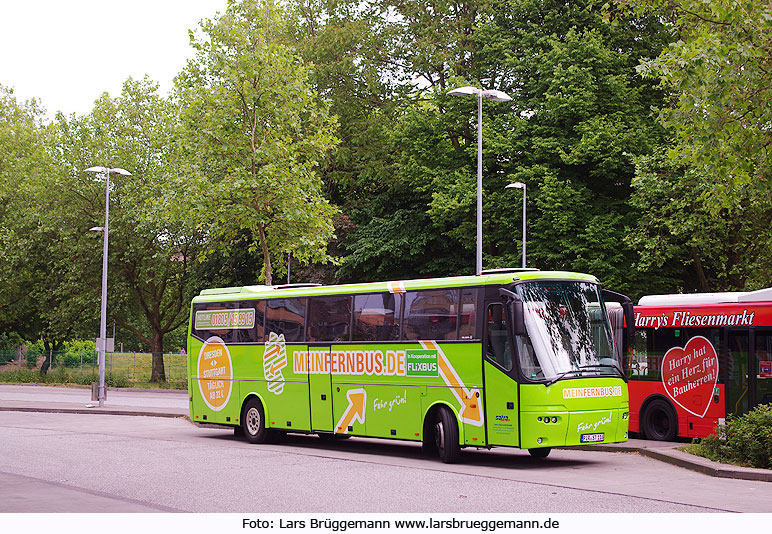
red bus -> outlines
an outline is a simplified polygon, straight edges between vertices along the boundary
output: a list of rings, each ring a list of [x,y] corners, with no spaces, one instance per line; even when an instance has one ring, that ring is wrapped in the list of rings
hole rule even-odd
[[[758,291],[644,296],[634,310],[636,333],[623,361],[625,372],[629,380],[630,430],[653,440],[671,440],[677,437],[700,438],[710,435],[728,414],[743,414],[760,404],[772,403],[772,287]]]

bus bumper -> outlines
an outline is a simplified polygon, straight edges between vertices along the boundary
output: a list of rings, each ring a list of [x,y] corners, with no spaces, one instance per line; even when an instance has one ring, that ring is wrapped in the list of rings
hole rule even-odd
[[[536,448],[581,445],[597,443],[611,443],[627,441],[628,437],[629,409],[625,408],[605,410],[572,412],[551,412],[545,413],[525,412],[521,414],[522,429],[520,447],[525,449]]]

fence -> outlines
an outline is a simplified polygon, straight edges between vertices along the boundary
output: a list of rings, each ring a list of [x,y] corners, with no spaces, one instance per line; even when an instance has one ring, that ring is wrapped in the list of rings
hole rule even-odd
[[[86,351],[50,351],[46,352],[30,351],[14,351],[10,352],[0,352],[0,372],[7,372],[25,369],[40,369],[47,358],[51,361],[49,373],[56,371],[64,372],[75,380],[87,380],[98,373],[98,361],[96,352]],[[105,354],[105,374],[114,380],[119,379],[127,380],[130,384],[150,382],[152,370],[152,354],[135,352],[115,352]],[[163,358],[166,381],[170,383],[181,383],[187,381],[187,355],[164,353]]]

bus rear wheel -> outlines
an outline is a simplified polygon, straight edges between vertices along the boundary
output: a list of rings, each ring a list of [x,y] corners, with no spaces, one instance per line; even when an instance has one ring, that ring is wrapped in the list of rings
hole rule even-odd
[[[244,405],[242,416],[242,425],[243,433],[248,442],[255,444],[260,443],[265,443],[268,439],[268,430],[265,426],[265,420],[263,407],[259,400],[255,398],[251,398]]]
[[[644,435],[648,439],[662,441],[672,441],[675,437],[677,433],[677,417],[672,405],[663,399],[656,399],[648,404],[641,419],[641,429]]]
[[[433,431],[434,437],[434,444],[440,459],[445,463],[453,463],[457,461],[460,455],[459,434],[456,419],[452,412],[446,406],[440,406],[436,413]]]

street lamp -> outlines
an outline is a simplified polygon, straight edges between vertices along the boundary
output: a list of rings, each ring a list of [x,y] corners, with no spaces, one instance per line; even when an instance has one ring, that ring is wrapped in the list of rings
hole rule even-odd
[[[522,227],[522,268],[525,269],[526,267],[526,184],[520,182],[517,182],[509,184],[504,188],[517,188],[523,190],[523,197],[522,220],[523,218]]]
[[[98,399],[100,408],[104,406],[105,392],[105,360],[106,342],[107,270],[108,239],[109,217],[109,204],[110,174],[118,174],[126,176],[131,176],[130,172],[120,168],[109,168],[100,166],[96,166],[85,169],[85,172],[100,173],[105,173],[106,179],[106,193],[105,222],[104,227],[95,227],[90,230],[103,230],[104,234],[103,243],[102,276],[102,284],[100,326],[100,337],[97,342],[99,373]]]
[[[483,98],[497,102],[505,102],[513,100],[506,93],[496,90],[484,90],[479,88],[468,86],[452,89],[448,94],[454,96],[461,96],[478,95],[478,133],[477,166],[477,226],[476,249],[476,274],[480,276],[482,269],[482,102]]]

